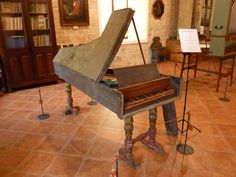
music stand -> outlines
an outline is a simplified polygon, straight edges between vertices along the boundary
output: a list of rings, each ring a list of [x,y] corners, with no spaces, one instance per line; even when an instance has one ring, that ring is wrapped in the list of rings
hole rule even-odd
[[[179,33],[181,48],[182,51],[184,56],[181,71],[181,78],[183,73],[183,72],[186,68],[187,70],[187,74],[185,90],[184,102],[183,117],[182,119],[177,122],[182,122],[181,131],[180,129],[181,135],[185,132],[186,132],[185,137],[185,142],[186,143],[182,144],[181,143],[177,145],[177,151],[185,155],[189,155],[193,154],[194,150],[191,146],[187,144],[188,133],[189,127],[190,126],[197,130],[199,132],[201,132],[201,130],[191,124],[190,123],[190,113],[188,113],[188,118],[187,120],[185,119],[187,103],[188,90],[189,78],[189,70],[195,67],[196,67],[196,65],[190,66],[190,60],[191,54],[197,54],[201,52],[197,31],[196,29],[179,29]],[[183,66],[185,65],[186,57],[188,57],[187,63],[187,67]],[[184,131],[184,123],[187,123],[187,127]]]
[[[185,117],[186,115],[187,101],[188,92],[189,76],[189,71],[192,67],[190,65],[190,59],[191,53],[183,53],[184,57],[183,62],[184,63],[181,70],[183,70],[187,69],[186,83],[185,90],[184,101],[183,118],[177,122],[182,122],[181,130],[180,128],[179,130],[182,135],[185,131],[186,132],[185,137],[185,143],[183,144],[178,144],[177,147],[178,152],[183,153],[181,154],[189,155],[193,154],[194,150],[191,146],[187,144],[188,132],[190,126],[195,129],[199,132],[201,132],[202,131],[195,126],[190,123],[190,118],[191,116],[189,112],[187,114],[188,114],[188,118],[186,121]],[[187,65],[187,67],[184,67],[184,66],[186,59],[187,55],[188,56]],[[184,131],[184,125],[185,121],[187,123],[187,127]]]

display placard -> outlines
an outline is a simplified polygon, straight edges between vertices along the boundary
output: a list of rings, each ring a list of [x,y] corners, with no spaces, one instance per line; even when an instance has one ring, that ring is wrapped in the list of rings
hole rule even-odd
[[[197,31],[196,29],[179,29],[179,35],[181,47],[182,52],[185,53],[200,53],[201,51],[200,47],[199,40],[198,36]]]

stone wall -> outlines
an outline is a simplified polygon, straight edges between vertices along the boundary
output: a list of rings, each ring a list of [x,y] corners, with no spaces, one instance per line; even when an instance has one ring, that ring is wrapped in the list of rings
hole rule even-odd
[[[191,28],[192,24],[192,17],[193,7],[194,1],[192,0],[180,0],[179,12],[178,19],[178,28]]]
[[[72,27],[61,27],[60,22],[59,9],[58,4],[58,0],[52,0],[53,4],[54,20],[55,24],[56,36],[58,45],[71,44],[77,45],[76,44],[86,43],[90,41],[99,37],[99,30],[98,9],[97,0],[89,0],[89,13],[90,25],[85,27],[81,27],[77,30],[73,30]],[[148,42],[141,44],[144,52],[145,58],[148,63],[150,62],[150,52],[149,48],[152,42],[152,38],[155,36],[159,36],[161,39],[163,45],[165,45],[165,41],[171,36],[176,36],[177,22],[178,16],[179,0],[163,0],[165,7],[164,13],[160,20],[155,20],[151,12],[152,6],[156,0],[150,0],[149,11],[149,27]],[[126,44],[122,45],[113,63],[112,62],[112,67],[117,67],[130,66],[135,65],[142,64],[142,60],[141,55],[138,44]]]

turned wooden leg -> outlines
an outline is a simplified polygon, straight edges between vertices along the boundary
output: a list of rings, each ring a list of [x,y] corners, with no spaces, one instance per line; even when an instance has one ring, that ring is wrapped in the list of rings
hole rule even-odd
[[[74,114],[72,115],[74,115],[78,113],[79,107],[77,106],[74,107],[73,104],[72,91],[71,84],[67,83],[66,85],[67,101],[68,104],[63,113],[64,115],[65,116]]]
[[[124,148],[121,148],[119,151],[119,158],[122,160],[126,161],[127,164],[131,166],[131,167],[136,169],[141,167],[139,162],[134,160],[133,157],[133,142],[132,138],[133,130],[133,117],[131,116],[129,116],[124,119],[125,124],[124,127],[126,137],[124,143]]]
[[[149,125],[150,123],[149,132],[149,139],[151,143],[155,143],[157,141],[155,140],[156,134],[156,126],[155,128],[157,117],[157,108],[152,108],[154,109],[150,109],[149,112]]]
[[[125,121],[125,128],[124,126],[126,138],[124,144],[125,142],[125,150],[127,158],[131,159],[132,157],[133,159],[133,144],[132,140],[133,128],[133,118],[134,117],[130,116],[126,118]]]
[[[148,140],[144,139],[143,141],[142,139],[142,143],[143,143],[150,148],[154,150],[154,151],[162,154],[164,151],[162,146],[156,142],[156,126],[155,128],[157,117],[157,108],[154,108],[149,110],[149,122],[150,126],[148,132],[149,137]]]

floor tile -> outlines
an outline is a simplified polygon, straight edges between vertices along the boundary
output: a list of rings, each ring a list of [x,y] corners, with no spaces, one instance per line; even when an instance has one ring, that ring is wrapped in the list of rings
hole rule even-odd
[[[221,133],[217,126],[213,123],[193,123],[194,126],[198,127],[201,131],[201,132],[200,134],[204,136],[205,135],[213,135],[220,136],[221,134]]]
[[[29,102],[26,101],[21,99],[20,99],[18,100],[17,100],[11,103],[9,106],[14,109],[20,109]]]
[[[75,177],[89,177],[94,176],[99,177],[103,177],[107,176],[108,177],[110,175],[112,167],[112,163],[108,161],[95,160],[91,159],[86,159],[83,163],[80,170],[78,175]]]
[[[213,177],[226,177],[224,176],[231,177],[235,177],[236,176],[236,172],[235,169],[231,169],[226,171],[224,171],[226,170],[222,171],[217,170],[219,171],[213,171]]]
[[[99,116],[95,114],[90,114],[85,120],[83,124],[83,125],[94,126],[100,126],[104,119],[104,116],[103,115]]]
[[[86,126],[80,126],[78,130],[74,136],[74,137],[84,139],[94,139],[96,136],[97,130],[98,132],[98,127]]]
[[[206,170],[194,170],[190,168],[188,168],[184,166],[182,168],[178,169],[174,169],[170,171],[170,175],[176,177],[174,176],[179,177],[177,176],[186,177],[213,177],[211,172],[210,172]]]
[[[3,167],[4,168],[0,167],[0,171],[1,177],[8,177],[9,175],[13,170],[12,169],[8,169]]]
[[[231,149],[235,152],[236,152],[236,137],[226,137],[226,141],[229,145]]]
[[[218,129],[220,130],[223,135],[230,136],[235,136],[236,134],[236,125],[223,125],[217,124]]]
[[[65,116],[64,117],[62,113],[58,114],[60,113],[50,113],[50,111],[46,111],[48,114],[49,112],[49,116],[50,115],[48,119],[47,119],[44,121],[59,123],[63,121],[66,117]],[[38,113],[41,114],[41,113],[42,112]]]
[[[66,177],[74,177],[79,169],[82,161],[82,158],[78,157],[69,156],[65,155],[60,155],[56,157],[56,158],[52,163],[48,169],[46,173],[46,174],[55,176]]]
[[[37,149],[38,150],[48,152],[60,152],[65,145],[68,140],[67,141],[67,137],[51,136],[49,136],[44,139],[44,140]]]
[[[51,163],[55,156],[55,155],[51,153],[39,152],[31,152],[22,163],[18,166],[16,170],[17,172],[32,173],[42,174],[47,168]]]
[[[12,125],[13,127],[16,122],[16,120],[7,118],[3,118],[5,119],[1,119],[0,128],[1,129],[7,129],[11,127]]]
[[[92,147],[91,148],[91,149],[88,154],[88,157],[92,158],[96,158],[100,159],[107,160],[114,158],[114,157],[118,150],[121,146],[121,144],[115,143],[108,141],[96,141]],[[104,148],[105,147],[107,148]]]
[[[32,111],[30,111],[18,109],[20,111],[17,111],[13,114],[10,116],[10,118],[20,120],[29,120],[30,118],[31,113],[32,115]]]
[[[9,148],[0,152],[0,167],[3,168],[9,169],[8,168],[14,169],[20,162],[22,162],[28,153],[29,151],[18,148]]]
[[[75,125],[79,125],[83,124],[84,121],[86,116],[79,111],[78,115],[67,116],[63,121],[63,122],[68,123],[74,124]]]
[[[41,110],[39,102],[29,103],[29,102],[25,104],[24,105],[22,108],[24,110],[29,110],[27,111],[35,110],[40,111]]]
[[[31,150],[36,148],[44,141],[45,137],[46,136],[34,134],[28,134],[26,135],[20,140],[15,144],[15,147],[28,149]]]
[[[21,121],[17,121],[10,129],[11,130],[15,130],[19,131],[28,132],[32,130],[37,124],[36,122],[25,120],[19,120]]]
[[[37,125],[31,130],[32,133],[39,134],[49,135],[59,124],[58,123],[48,122],[39,121]]]
[[[97,135],[97,140],[109,141],[110,142],[123,143],[125,135],[124,136],[124,131],[122,130],[120,130],[109,128],[100,127],[98,130]]]
[[[74,135],[74,133],[78,130],[79,126],[78,125],[70,124],[63,123],[59,125],[49,134],[59,136],[70,136]]]
[[[35,174],[25,173],[16,173],[18,172],[12,174],[8,177],[42,177],[42,175],[41,174],[37,174],[33,173]]]
[[[129,166],[124,162],[120,161],[122,162],[119,162],[118,171],[118,175],[124,177],[129,177],[133,176],[138,177],[143,177],[144,175],[144,167],[145,166],[141,165],[141,168],[137,169],[134,169]]]
[[[150,166],[147,166],[145,172],[147,177],[160,177],[171,176],[170,174],[170,170],[167,169],[163,167],[159,167],[158,165],[158,167],[152,166],[148,165]],[[137,176],[136,174],[135,176]]]
[[[209,168],[216,172],[222,170],[226,171],[234,168],[236,164],[236,159],[234,154],[230,153],[211,152],[204,152],[204,156],[206,160],[208,167]]]
[[[10,147],[12,146],[20,140],[25,134],[23,133],[9,131],[5,131],[1,133],[0,134],[0,147]]]
[[[0,118],[7,118],[14,114],[17,110],[13,109],[1,109],[0,116]]]
[[[235,123],[236,123],[236,119],[233,118],[231,114],[227,113],[223,114],[219,113],[214,113],[216,114],[211,114],[212,117],[214,121],[214,123],[221,125],[231,125]]]
[[[202,150],[207,151],[224,152],[231,152],[231,150],[228,145],[225,141],[223,137],[219,136],[213,137],[215,136],[209,136],[205,135],[200,137],[201,141],[201,146]]]
[[[90,148],[90,147],[93,143],[93,141],[84,139],[72,139],[65,147],[62,152],[68,154],[80,155],[85,156]]]

